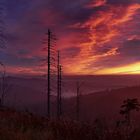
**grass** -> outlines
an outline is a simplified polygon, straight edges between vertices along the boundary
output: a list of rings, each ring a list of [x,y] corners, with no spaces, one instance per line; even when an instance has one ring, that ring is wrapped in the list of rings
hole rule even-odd
[[[105,123],[100,121],[101,120],[97,120],[93,123],[83,123],[74,121],[62,120],[49,120],[46,118],[33,115],[27,112],[18,112],[10,109],[2,108],[0,110],[0,140],[140,140],[140,129],[133,129],[129,134],[124,131],[124,127],[117,127],[114,129],[109,129]]]

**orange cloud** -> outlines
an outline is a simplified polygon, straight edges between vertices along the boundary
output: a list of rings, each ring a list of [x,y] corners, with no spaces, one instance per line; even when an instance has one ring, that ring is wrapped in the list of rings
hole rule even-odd
[[[107,0],[93,0],[88,4],[86,6],[87,8],[91,8],[98,7],[102,6],[106,4]]]
[[[67,60],[63,63],[66,64],[66,62],[70,62],[66,67],[66,72],[78,73],[82,74],[91,73],[93,74],[96,69],[95,67],[94,69],[94,62],[96,62],[100,60],[100,58],[106,57],[110,57],[115,55],[119,55],[118,51],[117,53],[118,48],[113,48],[106,53],[105,53],[98,55],[95,52],[94,54],[94,49],[98,47],[103,47],[105,44],[113,42],[113,40],[114,40],[122,35],[121,31],[121,27],[122,27],[130,21],[132,20],[138,9],[140,9],[140,4],[135,4],[131,5],[127,6],[129,7],[117,6],[108,5],[108,10],[104,11],[100,11],[95,14],[91,15],[91,17],[86,22],[82,23],[77,23],[72,27],[77,28],[86,29],[88,32],[87,37],[87,41],[85,41],[79,44],[81,50],[78,56],[77,56],[71,60],[74,64]],[[90,65],[93,64],[93,66],[92,70],[90,69],[89,68],[89,64]],[[105,73],[107,72],[105,71],[104,71]],[[104,2],[106,1],[101,1]]]

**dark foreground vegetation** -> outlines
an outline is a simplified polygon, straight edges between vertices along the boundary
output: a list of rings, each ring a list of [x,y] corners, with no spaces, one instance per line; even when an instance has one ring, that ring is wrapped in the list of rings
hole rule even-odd
[[[121,108],[122,120],[118,121],[114,121],[114,125],[109,127],[105,121],[96,119],[93,123],[84,122],[80,122],[68,120],[61,119],[55,120],[48,120],[47,118],[34,115],[28,112],[17,112],[17,111],[6,108],[1,108],[0,111],[0,140],[140,140],[140,127],[135,127],[131,118],[131,113],[133,113],[133,111],[138,111],[139,109],[139,104],[136,99],[127,99],[129,100],[125,100]]]

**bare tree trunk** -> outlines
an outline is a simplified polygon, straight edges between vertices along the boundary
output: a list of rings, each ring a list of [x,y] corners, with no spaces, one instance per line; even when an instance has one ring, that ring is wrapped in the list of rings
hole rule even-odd
[[[59,120],[60,114],[60,53],[58,50],[58,56],[57,69],[57,117]]]
[[[79,120],[80,106],[80,85],[78,81],[76,84],[76,89],[77,87],[76,91],[77,90],[76,103],[76,119]]]
[[[47,96],[48,96],[47,101],[48,99],[47,105],[48,103],[47,109],[47,114],[49,119],[50,117],[50,54],[51,44],[50,46],[51,38],[51,33],[49,29],[48,31],[48,88],[47,93],[48,91]]]
[[[6,0],[1,0],[0,5],[0,48],[5,48],[5,40],[6,42],[5,35],[5,20],[4,19],[6,10],[5,9],[5,5],[4,1]]]
[[[2,90],[1,101],[1,105],[4,106],[4,99],[6,92],[5,93],[6,87],[6,82],[5,84],[6,80],[6,74],[5,70],[4,70],[2,78]],[[5,69],[5,68],[4,67],[4,69]]]
[[[4,0],[1,0],[0,5],[0,48],[5,48],[5,43],[6,39],[5,38],[5,23],[4,19],[5,11],[5,5]],[[0,62],[0,64],[3,68],[2,76],[1,83],[1,93],[0,102],[0,106],[3,106],[4,102],[4,98],[5,94],[4,92],[5,92],[4,88],[5,82],[5,68],[4,64]]]
[[[4,106],[5,98],[6,95],[10,87],[10,85],[8,83],[6,76],[6,69],[4,64],[0,63],[0,64],[3,68],[2,76],[1,81],[1,91],[0,104],[2,106]]]
[[[60,64],[60,93],[59,104],[59,108],[60,112],[59,110],[60,113],[60,117],[62,114],[62,66]]]
[[[61,104],[62,100],[61,97],[62,99],[61,95],[62,97],[61,93],[62,95],[62,89],[61,91],[62,85],[62,66],[60,64],[60,53],[58,50],[58,59],[57,70],[58,68],[57,73],[57,77],[58,75],[57,80],[57,118],[59,119],[62,114],[62,102]]]

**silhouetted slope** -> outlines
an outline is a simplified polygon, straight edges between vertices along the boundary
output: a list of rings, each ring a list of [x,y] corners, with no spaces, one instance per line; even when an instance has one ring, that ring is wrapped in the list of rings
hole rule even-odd
[[[81,90],[83,95],[81,98],[80,103],[80,119],[83,120],[93,120],[100,117],[100,118],[104,117],[109,119],[113,119],[119,117],[118,113],[120,108],[120,106],[125,99],[130,98],[136,98],[140,99],[140,87],[138,86],[130,87],[126,87],[119,89],[112,89],[111,91],[111,87],[104,91],[93,93],[91,89],[91,94],[87,94],[93,85],[93,89],[95,87],[109,87],[110,83],[118,85],[127,85],[129,82],[130,86],[135,83],[139,84],[139,77],[131,77],[123,76],[119,77],[115,76],[116,77],[110,76],[106,77],[102,76],[97,77],[95,76],[88,76],[82,77],[75,77],[70,77],[65,80],[67,89],[71,92],[75,92],[74,94],[76,95],[76,87],[75,83],[77,79],[82,80],[86,81]],[[9,77],[9,82],[12,86],[10,91],[9,92],[6,96],[6,105],[11,106],[17,109],[24,110],[28,110],[32,112],[46,115],[47,109],[47,95],[45,92],[46,87],[46,83],[45,79],[33,78],[17,78]],[[74,119],[76,118],[76,101],[74,97],[66,99],[63,100],[63,116]],[[53,112],[53,116],[55,116],[56,108],[56,99],[55,90],[52,97],[51,95],[52,105],[51,105]],[[63,90],[63,96],[67,95],[67,91]],[[105,83],[105,80],[107,80],[107,83]]]
[[[118,89],[108,90],[100,92],[93,93],[88,95],[84,95],[81,97],[80,104],[80,112],[81,120],[93,120],[97,118],[105,118],[109,120],[113,120],[120,117],[119,116],[120,106],[121,106],[123,101],[128,98],[138,98],[139,102],[140,100],[140,86],[137,86],[133,87],[129,87]],[[73,113],[74,115],[76,111],[75,106],[76,108],[76,100],[75,98],[71,98],[64,101],[64,111],[66,116],[71,116],[73,119]],[[140,113],[136,113],[138,114],[136,115],[140,117]]]

